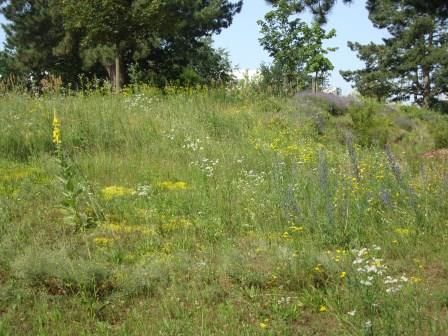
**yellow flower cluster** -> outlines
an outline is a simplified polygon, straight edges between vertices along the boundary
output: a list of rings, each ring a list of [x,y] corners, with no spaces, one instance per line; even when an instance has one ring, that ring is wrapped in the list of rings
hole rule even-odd
[[[134,190],[133,189],[120,186],[109,186],[102,189],[102,195],[105,200],[110,200],[117,197],[128,196],[133,194]]]
[[[113,241],[113,239],[104,237],[97,237],[93,240],[96,245],[101,246],[106,246],[110,245]]]
[[[172,232],[181,230],[186,229],[192,226],[193,224],[188,219],[182,218],[175,218],[173,219],[172,219],[166,223],[162,224],[161,227],[164,232]]]
[[[399,235],[404,236],[409,236],[412,232],[413,231],[408,228],[397,228],[393,231]]]
[[[105,229],[114,233],[120,234],[121,233],[129,234],[134,233],[139,233],[145,235],[155,235],[155,231],[152,229],[142,225],[130,225],[120,224],[110,223],[103,225]]]
[[[163,189],[172,191],[179,190],[186,190],[188,187],[187,183],[182,181],[173,182],[171,181],[166,181],[162,182],[158,185]]]
[[[304,229],[302,228],[304,227],[300,226],[293,225],[289,227],[288,226],[288,231],[282,232],[284,233],[280,236],[284,239],[287,240],[291,240],[292,238],[292,234],[295,233],[302,233]]]
[[[327,251],[327,253],[332,260],[337,263],[341,262],[348,254],[348,251],[346,250],[336,249],[335,252],[331,251]]]
[[[319,308],[319,312],[323,313],[326,312],[327,312],[327,307],[325,305],[321,305]]]
[[[61,125],[60,121],[57,117],[55,113],[54,116],[52,125],[53,127],[52,137],[52,140],[55,145],[59,145],[61,142]]]

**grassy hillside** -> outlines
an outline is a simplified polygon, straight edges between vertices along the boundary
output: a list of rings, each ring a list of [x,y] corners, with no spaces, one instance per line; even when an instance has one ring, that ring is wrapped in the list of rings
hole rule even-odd
[[[336,102],[299,97],[285,100],[247,91],[184,91],[165,94],[148,89],[119,95],[50,96],[37,98],[15,94],[3,96],[0,105],[0,326],[0,335],[440,335],[448,333],[448,173],[446,152],[437,148],[448,147],[448,119],[432,112],[406,107],[382,106],[372,102]]]

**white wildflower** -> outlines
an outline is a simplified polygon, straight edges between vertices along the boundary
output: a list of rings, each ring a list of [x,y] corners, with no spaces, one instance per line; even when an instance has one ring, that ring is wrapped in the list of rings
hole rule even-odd
[[[361,280],[360,283],[361,284],[365,286],[372,286],[372,282],[367,280]]]
[[[356,309],[353,310],[346,313],[351,316],[355,316],[356,312],[357,312]]]

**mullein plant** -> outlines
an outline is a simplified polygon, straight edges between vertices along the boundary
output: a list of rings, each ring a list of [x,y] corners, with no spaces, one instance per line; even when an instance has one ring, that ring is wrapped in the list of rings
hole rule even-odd
[[[55,147],[55,153],[61,172],[58,178],[62,186],[63,194],[62,208],[65,214],[64,221],[74,227],[74,231],[79,231],[95,225],[99,221],[104,219],[104,214],[90,186],[68,154],[64,151],[63,147],[61,131],[61,122],[55,111],[54,113],[52,127],[52,141]]]

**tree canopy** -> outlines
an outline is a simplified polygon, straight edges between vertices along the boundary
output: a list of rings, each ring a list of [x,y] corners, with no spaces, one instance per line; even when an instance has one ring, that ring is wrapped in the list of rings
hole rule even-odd
[[[260,43],[274,60],[273,72],[281,70],[283,74],[283,83],[296,89],[309,87],[310,82],[314,82],[313,89],[316,91],[318,86],[322,86],[329,72],[333,69],[333,65],[326,56],[330,51],[334,51],[336,48],[323,48],[323,41],[334,37],[337,32],[333,29],[327,33],[318,22],[307,24],[295,15],[297,9],[294,4],[286,2],[280,2],[274,5],[274,9],[266,14],[264,21],[257,21],[261,28],[262,37],[260,39]]]
[[[205,1],[199,0],[85,0],[81,1],[55,0],[0,0],[1,12],[9,22],[3,26],[6,32],[6,51],[13,57],[13,71],[38,74],[45,70],[60,75],[65,79],[72,80],[78,73],[86,73],[99,76],[107,75],[118,86],[129,78],[128,73],[131,66],[140,66],[142,71],[156,68],[155,63],[165,69],[164,63],[172,63],[177,70],[164,74],[166,80],[178,79],[186,68],[195,69],[192,63],[197,62],[197,57],[215,58],[220,56],[204,38],[209,37],[214,33],[218,33],[232,23],[233,16],[241,10],[242,1],[216,0]],[[213,63],[218,66],[223,65],[225,61]],[[174,56],[169,60],[165,59],[167,55]]]
[[[362,45],[358,43],[349,43],[349,47],[358,54],[359,58],[365,62],[366,66],[361,70],[340,72],[347,81],[352,81],[360,93],[367,96],[373,96],[379,99],[405,100],[412,99],[421,106],[430,107],[439,95],[448,91],[448,82],[446,75],[448,68],[448,16],[447,5],[445,1],[426,2],[415,0],[368,0],[367,5],[370,19],[377,28],[386,28],[391,37],[384,38],[384,44],[374,44]]]
[[[328,14],[337,2],[337,0],[264,0],[268,3],[274,5],[288,4],[296,13],[300,13],[307,9],[313,14],[317,22],[321,23],[326,23]],[[351,3],[354,0],[342,0],[344,4]]]

